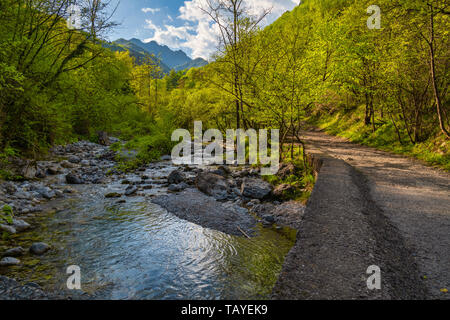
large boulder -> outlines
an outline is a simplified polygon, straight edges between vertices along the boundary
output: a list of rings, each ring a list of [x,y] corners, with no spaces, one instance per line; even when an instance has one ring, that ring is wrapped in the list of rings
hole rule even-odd
[[[229,186],[227,180],[223,177],[219,175],[213,173],[207,172],[202,172],[197,175],[195,182],[196,187],[201,191],[206,194],[213,197],[218,200],[224,200],[228,198],[228,192]]]
[[[241,189],[241,194],[244,196],[248,198],[255,199],[261,199],[265,198],[271,194],[272,190],[272,186],[267,182],[261,179],[257,178],[247,178],[242,182]]]

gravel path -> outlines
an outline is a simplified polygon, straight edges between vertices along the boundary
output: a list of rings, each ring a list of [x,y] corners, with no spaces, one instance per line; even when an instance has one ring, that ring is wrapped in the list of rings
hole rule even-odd
[[[305,132],[304,137],[311,153],[321,151],[335,158],[342,159],[355,168],[361,173],[360,179],[361,188],[366,188],[370,197],[388,220],[398,229],[407,251],[411,252],[416,262],[427,289],[427,297],[434,299],[450,299],[450,293],[442,293],[441,289],[450,289],[450,174],[426,166],[418,161],[349,142],[342,138],[330,136],[322,132]]]

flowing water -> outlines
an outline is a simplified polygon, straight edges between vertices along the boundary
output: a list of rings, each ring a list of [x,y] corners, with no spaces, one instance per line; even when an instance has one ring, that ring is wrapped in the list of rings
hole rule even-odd
[[[268,298],[280,271],[284,258],[294,243],[295,231],[288,229],[266,229],[258,225],[258,236],[251,239],[227,235],[221,232],[205,228],[178,218],[150,201],[149,195],[166,191],[160,188],[149,189],[148,194],[127,198],[126,203],[118,203],[117,199],[105,199],[104,193],[121,189],[121,184],[110,184],[106,186],[80,186],[78,195],[55,204],[59,209],[38,215],[32,223],[39,226],[10,240],[25,248],[37,240],[49,243],[52,247],[51,251],[41,257],[27,255],[21,258],[23,265],[10,268],[7,275],[24,282],[35,282],[49,290],[66,291],[67,267],[74,264],[81,268],[82,290],[95,298],[108,299],[263,299]]]

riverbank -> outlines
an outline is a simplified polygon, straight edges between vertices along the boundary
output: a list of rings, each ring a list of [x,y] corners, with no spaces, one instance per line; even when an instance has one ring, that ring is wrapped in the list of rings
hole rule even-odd
[[[103,232],[111,232],[121,238],[133,235],[133,242],[120,242],[118,253],[145,249],[141,243],[147,236],[142,228],[134,222],[125,230],[115,231],[117,218],[125,213],[108,213],[112,210],[141,211],[140,207],[144,205],[151,211],[163,216],[164,221],[174,219],[159,208],[157,203],[182,220],[175,220],[169,223],[166,228],[175,222],[184,228],[203,230],[207,237],[199,247],[204,251],[210,248],[204,241],[216,241],[224,237],[226,246],[232,245],[230,253],[238,254],[243,261],[256,254],[265,259],[263,263],[255,261],[244,270],[242,265],[233,266],[239,270],[236,274],[251,272],[245,281],[257,281],[269,294],[278,274],[284,256],[293,244],[294,229],[282,227],[303,214],[304,206],[299,203],[278,201],[273,195],[273,187],[261,179],[258,169],[247,167],[208,167],[174,166],[166,160],[137,168],[134,172],[124,173],[116,169],[115,154],[108,147],[87,142],[81,142],[68,146],[55,148],[49,161],[36,162],[36,178],[21,182],[5,182],[0,185],[2,205],[9,205],[15,214],[13,224],[5,224],[11,232],[14,225],[27,224],[27,228],[17,228],[2,241],[1,252],[5,263],[0,269],[1,274],[20,278],[18,282],[4,277],[0,287],[0,299],[20,299],[31,288],[39,289],[52,299],[68,298],[85,299],[100,297],[113,297],[109,288],[114,286],[114,281],[130,281],[125,279],[108,280],[106,293],[102,293],[102,288],[74,294],[63,291],[49,292],[46,283],[65,283],[62,279],[66,277],[59,258],[65,250],[78,251],[78,247],[72,248],[75,242],[85,241],[84,250],[93,251],[88,244],[96,238],[83,239],[85,234],[75,234],[68,239],[66,235],[82,229],[98,235],[101,247],[113,239],[101,239]],[[113,260],[104,262],[118,268],[127,268],[129,257],[118,263]],[[138,291],[134,293],[125,293],[126,297],[140,299],[150,296]],[[208,256],[211,270],[216,270],[219,257]],[[289,216],[274,209],[285,204],[291,208]],[[162,252],[174,250],[169,242],[155,250]],[[206,230],[219,230],[218,234],[210,238]],[[136,263],[143,265],[147,256],[143,254],[141,262],[135,255]],[[258,265],[262,267],[269,262],[274,265],[260,270],[254,268]],[[243,297],[254,298],[250,292],[242,291]],[[42,248],[39,252],[29,251],[34,245]],[[100,222],[112,220],[109,226]],[[45,284],[42,291],[37,282]],[[80,251],[80,257],[90,254]],[[224,295],[224,297],[235,298],[240,296]],[[40,293],[33,294],[29,298],[38,297]],[[117,293],[117,297],[122,298],[124,293]],[[104,206],[107,211],[97,211]],[[201,259],[201,253],[193,260]],[[157,299],[165,296],[155,295]],[[79,259],[76,254],[72,259]],[[261,278],[267,279],[261,283]],[[132,245],[133,249],[126,247]]]

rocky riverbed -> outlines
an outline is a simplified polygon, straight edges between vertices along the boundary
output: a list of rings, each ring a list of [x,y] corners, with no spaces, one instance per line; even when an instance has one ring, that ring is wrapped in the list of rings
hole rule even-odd
[[[20,171],[27,180],[20,182],[4,182],[0,184],[0,208],[7,206],[11,208],[14,214],[12,221],[1,221],[0,232],[4,234],[4,240],[0,244],[0,274],[7,276],[0,278],[0,299],[29,298],[62,298],[67,294],[46,293],[35,283],[18,282],[6,277],[25,274],[30,261],[36,264],[39,259],[45,260],[46,255],[59,257],[55,252],[63,251],[64,247],[43,241],[39,236],[43,231],[43,225],[55,218],[48,218],[44,224],[40,217],[51,212],[64,212],[69,199],[77,198],[77,203],[89,200],[101,202],[108,206],[121,207],[151,202],[179,218],[190,223],[193,229],[197,225],[207,229],[198,230],[216,230],[230,239],[254,238],[252,245],[256,245],[263,233],[265,241],[285,241],[281,237],[286,237],[286,228],[296,229],[304,211],[304,206],[297,202],[283,202],[276,197],[272,186],[261,178],[258,169],[246,167],[207,166],[203,167],[187,166],[174,166],[166,155],[161,161],[144,166],[131,173],[123,173],[116,170],[115,153],[107,146],[84,141],[64,146],[60,146],[53,149],[49,160],[32,163],[28,161],[20,163]],[[286,252],[293,243],[292,232],[291,238],[286,244]],[[38,236],[30,237],[31,231],[37,231]],[[145,298],[149,295],[138,295],[134,298]],[[92,207],[86,207],[87,212],[93,211]],[[278,268],[282,263],[276,259]],[[21,237],[28,239],[21,242]],[[156,296],[161,299],[167,296]],[[22,272],[12,272],[18,269]]]

